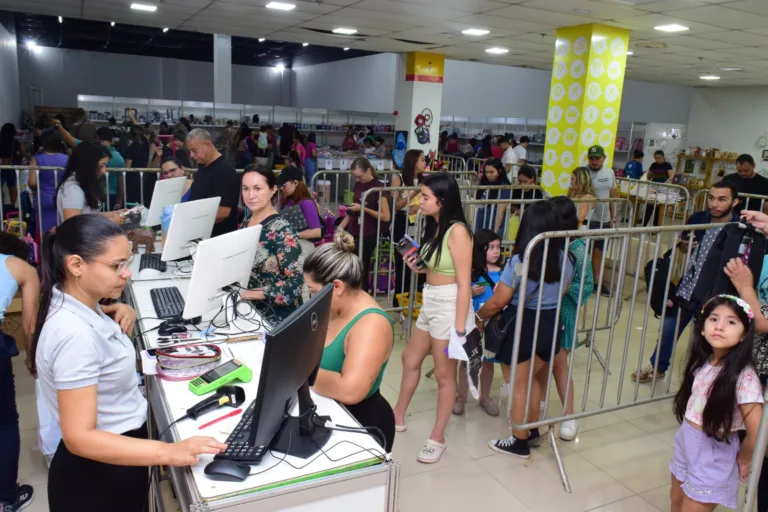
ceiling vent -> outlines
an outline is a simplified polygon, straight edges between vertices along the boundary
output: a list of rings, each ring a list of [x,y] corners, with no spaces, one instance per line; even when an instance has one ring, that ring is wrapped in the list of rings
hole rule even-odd
[[[433,45],[434,43],[420,41],[404,39],[397,38],[393,38],[393,40],[409,44],[419,45],[423,45],[425,46],[429,45]]]
[[[647,41],[643,42],[639,42],[633,44],[637,48],[652,49],[662,49],[667,48],[670,46],[664,42],[656,41]]]

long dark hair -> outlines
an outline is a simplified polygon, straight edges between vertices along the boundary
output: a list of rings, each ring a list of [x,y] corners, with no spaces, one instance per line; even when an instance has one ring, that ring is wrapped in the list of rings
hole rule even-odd
[[[502,239],[497,233],[489,229],[482,229],[475,233],[473,239],[473,249],[472,270],[473,280],[488,272],[487,261],[487,251],[491,243]]]
[[[558,217],[559,226],[557,230],[569,231],[578,229],[578,211],[573,200],[565,196],[555,196],[551,201]]]
[[[491,158],[485,161],[484,169],[490,166],[497,170],[499,177],[496,181],[491,182],[488,178],[485,171],[479,183],[480,186],[498,186],[511,185],[506,173],[506,168],[500,159]],[[501,191],[497,189],[487,190],[488,194],[488,199],[497,199]],[[478,189],[476,195],[476,199],[481,199],[486,190]]]
[[[551,201],[545,200],[540,200],[529,206],[522,217],[514,248],[513,255],[517,255],[522,263],[528,244],[541,233],[559,230],[558,222],[559,218]],[[564,247],[564,238],[551,238],[549,242],[546,262],[543,261],[544,255],[544,241],[538,242],[530,255],[528,278],[537,281],[541,279],[542,264],[544,267],[544,283],[551,283],[558,282],[561,277],[561,253]]]
[[[65,265],[65,259],[72,255],[79,255],[85,262],[90,262],[105,252],[111,240],[117,237],[125,235],[121,227],[105,217],[98,215],[79,215],[70,218],[57,227],[55,231],[47,233],[42,244],[41,270],[42,274],[41,285],[41,294],[31,355],[33,371],[36,371],[35,358],[39,338],[44,324],[51,308],[52,292],[54,286],[61,286],[67,278],[67,271]]]
[[[424,153],[422,150],[414,149],[410,149],[405,153],[402,170],[402,176],[403,186],[411,187],[422,181],[423,175],[416,177],[416,165],[420,157]]]
[[[492,158],[492,139],[490,135],[483,138],[482,142],[481,153],[482,158]]]
[[[13,157],[15,138],[17,131],[15,127],[12,123],[4,123],[0,129],[0,157]]]
[[[87,205],[93,209],[98,209],[104,198],[99,182],[99,161],[105,157],[109,157],[109,153],[101,144],[96,142],[84,141],[75,147],[71,157],[68,161],[65,173],[62,179],[59,183],[54,198],[54,205],[57,204],[59,190],[67,179],[74,176],[84,193]]]
[[[727,442],[733,422],[733,411],[737,407],[736,388],[742,371],[752,364],[754,336],[754,325],[743,308],[736,303],[734,299],[723,295],[719,295],[707,302],[704,307],[693,328],[694,338],[689,348],[688,360],[683,377],[683,381],[675,397],[673,410],[678,421],[682,424],[692,391],[695,375],[712,357],[713,349],[703,334],[706,321],[717,307],[725,305],[739,318],[744,327],[743,339],[723,356],[720,362],[720,372],[712,383],[703,413],[701,429],[710,437]]]
[[[429,242],[425,249],[424,258],[427,262],[436,254],[436,265],[440,262],[443,240],[449,228],[455,223],[467,224],[462,206],[461,197],[458,183],[449,173],[437,172],[430,175],[423,180],[422,185],[428,187],[437,198],[441,208],[439,221],[435,221],[431,216],[426,219],[425,236]]]

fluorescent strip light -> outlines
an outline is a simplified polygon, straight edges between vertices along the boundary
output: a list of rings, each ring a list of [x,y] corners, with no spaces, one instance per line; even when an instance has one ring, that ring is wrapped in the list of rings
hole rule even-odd
[[[271,2],[266,5],[266,8],[278,10],[289,11],[295,9],[296,5],[287,3],[277,2]]]
[[[486,35],[490,33],[490,31],[485,29],[470,28],[462,31],[462,34],[470,36],[482,36]]]
[[[344,49],[343,47],[343,51],[349,51],[350,49],[349,47],[345,47]]]
[[[136,3],[132,3],[131,5],[131,9],[149,12],[154,12],[157,10],[157,6],[148,4]]]
[[[282,71],[284,70],[284,64],[280,63],[279,63],[275,66],[277,70]]]
[[[721,67],[723,68],[719,68],[719,70],[724,71],[730,71],[728,72],[735,71],[742,71],[743,69],[744,68],[736,67]]]
[[[719,80],[720,78],[719,76],[713,75],[705,75],[698,77],[702,80]]]
[[[162,31],[164,32],[162,33],[164,33],[168,32],[169,28],[168,27],[164,27]]]
[[[634,53],[633,51],[627,51],[626,54],[627,56],[631,56],[635,54]]]
[[[305,42],[301,45],[304,47],[310,46],[309,45],[309,43],[307,42]]]
[[[486,49],[487,53],[499,55],[508,53],[509,51],[508,49],[499,47],[493,47]]]
[[[352,35],[358,33],[357,29],[349,28],[336,28],[331,31],[335,34],[348,35]]]
[[[265,41],[265,38],[259,38],[258,41],[260,43]]]
[[[656,26],[653,28],[658,31],[667,32],[680,32],[689,30],[689,27],[677,24],[669,24]]]
[[[63,20],[62,16],[58,16],[58,21],[60,24],[63,23]]]

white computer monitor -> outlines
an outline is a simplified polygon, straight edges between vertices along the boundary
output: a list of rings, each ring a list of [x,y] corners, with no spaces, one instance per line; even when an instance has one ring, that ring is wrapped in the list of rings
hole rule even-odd
[[[186,320],[195,318],[222,307],[222,298],[228,294],[222,292],[222,288],[238,283],[243,289],[248,285],[262,228],[261,224],[218,236],[214,239],[204,240],[198,244],[191,278],[186,296],[182,318]]]
[[[206,239],[210,238],[214,225],[221,198],[213,197],[174,205],[174,209],[169,228],[163,247],[161,260],[166,262],[191,257],[192,241],[200,239]]]
[[[174,205],[180,203],[184,192],[184,188],[186,181],[185,177],[174,178],[159,180],[155,183],[154,189],[146,220],[142,224],[146,226],[158,226],[161,222],[160,218],[164,207]]]

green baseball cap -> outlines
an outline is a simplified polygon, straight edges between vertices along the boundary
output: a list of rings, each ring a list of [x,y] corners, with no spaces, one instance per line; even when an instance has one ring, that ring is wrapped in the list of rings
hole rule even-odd
[[[588,151],[588,158],[599,157],[597,158],[602,158],[606,156],[606,155],[605,151],[603,147],[599,145],[594,145],[596,146],[591,146]]]

